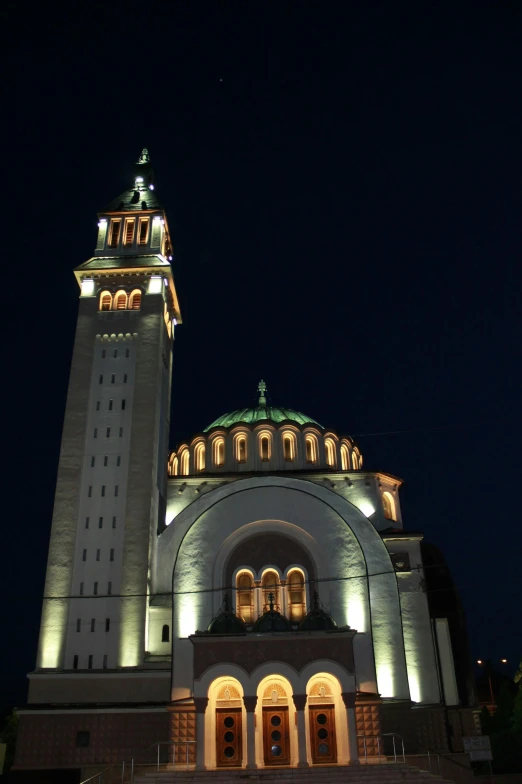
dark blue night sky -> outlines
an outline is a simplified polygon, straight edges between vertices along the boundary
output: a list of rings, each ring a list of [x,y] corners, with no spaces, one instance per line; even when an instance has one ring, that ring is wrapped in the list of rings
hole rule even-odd
[[[96,211],[127,187],[140,149],[147,145],[155,167],[158,193],[167,210],[175,247],[174,270],[184,321],[178,329],[174,351],[172,445],[198,431],[226,411],[252,404],[260,377],[267,381],[271,403],[298,408],[327,426],[356,437],[368,467],[402,476],[404,527],[421,531],[445,552],[468,614],[473,658],[508,658],[512,673],[522,651],[519,611],[522,546],[520,515],[521,250],[521,20],[519,2],[477,3],[224,3],[72,4],[59,10],[45,4],[30,15],[14,5],[7,10],[3,65],[8,77],[3,102],[3,206],[4,414],[6,475],[2,540],[4,591],[0,708],[25,703],[27,673],[34,665],[54,489],[78,297],[72,269],[92,255],[96,233]]]

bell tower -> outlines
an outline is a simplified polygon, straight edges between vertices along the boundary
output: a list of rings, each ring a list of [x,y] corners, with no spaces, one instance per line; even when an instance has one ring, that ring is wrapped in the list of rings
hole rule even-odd
[[[157,198],[149,152],[144,149],[131,173],[129,187],[98,214],[98,235],[94,255],[74,270],[80,291],[79,308],[62,438],[46,578],[36,673],[31,675],[30,702],[44,702],[44,682],[36,686],[41,671],[95,670],[137,668],[144,662],[150,553],[158,530],[165,518],[172,351],[175,327],[181,320],[171,264],[172,247],[166,215]]]

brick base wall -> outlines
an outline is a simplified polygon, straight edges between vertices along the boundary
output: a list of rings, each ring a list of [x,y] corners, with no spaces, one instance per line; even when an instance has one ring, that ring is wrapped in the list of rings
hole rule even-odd
[[[169,714],[166,710],[150,712],[145,710],[132,712],[48,713],[21,714],[14,769],[82,768],[92,765],[108,765],[120,763],[124,758],[137,757],[139,751],[156,742],[169,740]],[[88,734],[88,746],[77,746],[79,732]],[[150,753],[152,762],[156,753],[153,749]]]

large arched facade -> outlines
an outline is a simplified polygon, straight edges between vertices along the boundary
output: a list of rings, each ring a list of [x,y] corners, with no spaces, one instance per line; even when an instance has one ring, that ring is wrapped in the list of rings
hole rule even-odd
[[[194,501],[175,518],[160,536],[156,564],[154,593],[173,593],[172,701],[187,700],[199,694],[196,705],[205,705],[204,718],[199,718],[199,731],[205,735],[199,765],[209,767],[217,765],[215,709],[212,702],[219,678],[231,677],[236,665],[245,676],[239,679],[243,700],[257,697],[255,728],[263,727],[263,697],[259,695],[260,681],[253,680],[255,667],[263,667],[267,678],[278,679],[288,667],[295,676],[284,696],[289,722],[296,707],[294,697],[309,706],[308,694],[313,685],[302,673],[316,663],[330,658],[315,674],[324,673],[331,709],[322,715],[331,716],[337,735],[343,725],[346,729],[336,742],[335,762],[349,759],[345,695],[334,684],[351,677],[351,693],[377,694],[385,698],[408,701],[420,682],[417,674],[422,666],[433,669],[434,687],[438,688],[428,614],[415,619],[415,627],[409,637],[403,594],[383,539],[358,508],[319,484],[290,477],[245,478],[217,488]],[[225,593],[234,595],[236,574],[250,572],[252,592],[258,590],[258,604],[253,601],[249,612],[259,615],[263,612],[262,571],[269,568],[281,589],[280,606],[289,593],[284,581],[289,568],[300,569],[308,584],[307,600],[310,604],[310,585],[320,604],[338,623],[335,635],[312,633],[303,647],[296,627],[286,635],[244,635],[233,640],[202,634],[219,613]],[[313,758],[311,712],[303,707],[302,727],[287,751],[293,764],[319,764]],[[266,764],[265,736],[257,734],[249,762],[257,765]],[[248,710],[242,705],[243,741],[248,744]],[[290,548],[297,554],[290,565],[284,551]],[[248,745],[241,750],[243,765],[248,763]],[[353,656],[352,670],[342,665]],[[198,684],[208,682],[206,696]],[[266,548],[273,538],[273,555]],[[301,654],[314,648],[310,659]],[[424,693],[424,701],[432,701],[432,695]]]

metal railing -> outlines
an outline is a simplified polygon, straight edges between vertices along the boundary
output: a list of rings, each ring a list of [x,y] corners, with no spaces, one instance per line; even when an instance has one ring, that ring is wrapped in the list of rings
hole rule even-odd
[[[387,757],[392,755],[385,752],[384,738],[391,737],[393,745],[393,754],[394,762],[397,762],[397,752],[396,737],[400,742],[400,747],[402,750],[402,762],[405,762],[405,750],[403,737],[396,733],[392,732],[390,733],[382,733],[378,735],[357,735],[357,738],[362,738],[363,740],[364,754],[365,762],[368,763],[368,757],[377,756],[380,764],[383,760],[382,757],[386,757],[385,761],[387,761]],[[373,754],[368,755],[367,739],[376,740],[377,742],[377,755]],[[382,754],[381,751],[381,740],[382,742]],[[401,752],[399,752],[399,757],[401,756]]]
[[[196,741],[161,741],[155,742],[133,754],[130,760],[124,760],[120,763],[109,766],[88,778],[81,781],[80,784],[112,784],[116,781],[124,783],[133,781],[136,770],[140,767],[154,768],[159,772],[160,766],[171,764],[168,759],[161,760],[161,747],[174,748],[172,763],[174,770],[179,765],[184,766],[187,770],[192,763],[189,760],[190,746],[196,747]],[[185,747],[184,762],[177,762],[176,758],[180,756],[177,752],[179,747]],[[154,749],[156,750],[150,760],[142,761],[145,754]]]
[[[427,767],[429,772],[446,778],[449,776],[458,784],[467,784],[473,781],[475,777],[472,769],[461,762],[440,752],[434,751],[428,748],[426,753],[420,757],[427,757]],[[421,763],[417,762],[418,766],[421,767]]]

